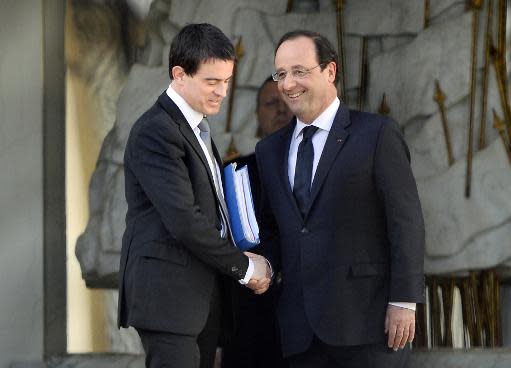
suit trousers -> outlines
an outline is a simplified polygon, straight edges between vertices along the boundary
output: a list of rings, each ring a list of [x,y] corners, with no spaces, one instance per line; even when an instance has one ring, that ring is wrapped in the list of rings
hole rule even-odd
[[[314,337],[313,341],[307,351],[289,357],[289,367],[292,368],[404,368],[410,353],[410,348],[408,343],[403,350],[395,351],[389,348],[384,344],[376,344],[349,346],[335,346],[327,345],[316,337]]]
[[[262,295],[255,295],[252,290],[240,285],[235,291],[237,293],[238,305],[236,316],[236,328],[235,333],[231,341],[223,347],[222,354],[222,368],[286,368],[283,361],[279,338],[274,306],[277,292],[277,285],[273,284],[267,292]]]
[[[145,364],[147,368],[212,368],[214,364],[218,340],[220,335],[221,321],[221,301],[219,285],[217,280],[214,284],[211,300],[209,314],[205,326],[198,336],[181,335],[163,331],[152,331],[138,328],[136,329],[140,337],[146,355]]]

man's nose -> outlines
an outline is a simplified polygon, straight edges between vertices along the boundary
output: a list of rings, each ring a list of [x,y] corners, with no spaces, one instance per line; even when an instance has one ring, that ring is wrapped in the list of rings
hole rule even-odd
[[[296,85],[295,81],[291,74],[292,73],[286,73],[286,74],[283,80],[281,80],[282,87],[284,90],[288,90],[292,88]]]
[[[228,83],[219,83],[215,89],[215,94],[220,95],[218,96],[225,97],[226,96],[228,91],[229,85]]]

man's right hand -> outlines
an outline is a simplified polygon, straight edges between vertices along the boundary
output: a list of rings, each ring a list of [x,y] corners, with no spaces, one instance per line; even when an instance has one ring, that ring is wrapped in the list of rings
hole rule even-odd
[[[262,256],[249,252],[245,252],[244,254],[249,257],[252,261],[254,265],[254,271],[251,279],[246,286],[253,290],[255,294],[261,294],[267,291],[269,287],[271,280],[271,270],[268,261]]]

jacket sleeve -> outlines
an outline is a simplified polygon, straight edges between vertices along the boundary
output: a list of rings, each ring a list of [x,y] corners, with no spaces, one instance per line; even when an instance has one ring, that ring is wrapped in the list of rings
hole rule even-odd
[[[186,160],[183,138],[180,133],[165,121],[153,120],[141,127],[133,139],[130,149],[130,167],[145,193],[160,215],[161,219],[173,240],[180,244],[195,256],[225,274],[229,275],[238,280],[244,278],[248,265],[248,258],[236,247],[227,240],[222,238],[214,223],[204,215],[196,202]]]
[[[422,212],[416,184],[410,165],[410,153],[397,124],[393,121],[387,121],[380,126],[374,160],[375,164],[374,172],[377,191],[385,212],[387,231],[390,244],[391,276],[389,300],[395,302],[424,302],[424,258],[425,230]]]

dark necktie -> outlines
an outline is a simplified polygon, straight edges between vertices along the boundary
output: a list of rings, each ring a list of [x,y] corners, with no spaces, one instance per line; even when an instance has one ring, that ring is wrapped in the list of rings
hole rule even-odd
[[[302,216],[305,217],[305,213],[310,197],[310,193],[312,174],[314,155],[314,148],[312,142],[312,137],[319,127],[314,126],[308,126],[302,129],[303,138],[298,148],[295,170],[294,185],[293,192]]]
[[[200,136],[204,143],[208,151],[209,155],[214,167],[212,174],[214,178],[215,188],[216,193],[220,204],[220,210],[223,229],[230,234],[232,239],[232,235],[228,218],[227,205],[226,205],[224,197],[220,188],[221,183],[221,179],[218,175],[215,163],[215,157],[213,153],[212,146],[209,123],[205,117],[204,117],[198,126],[200,132]]]

